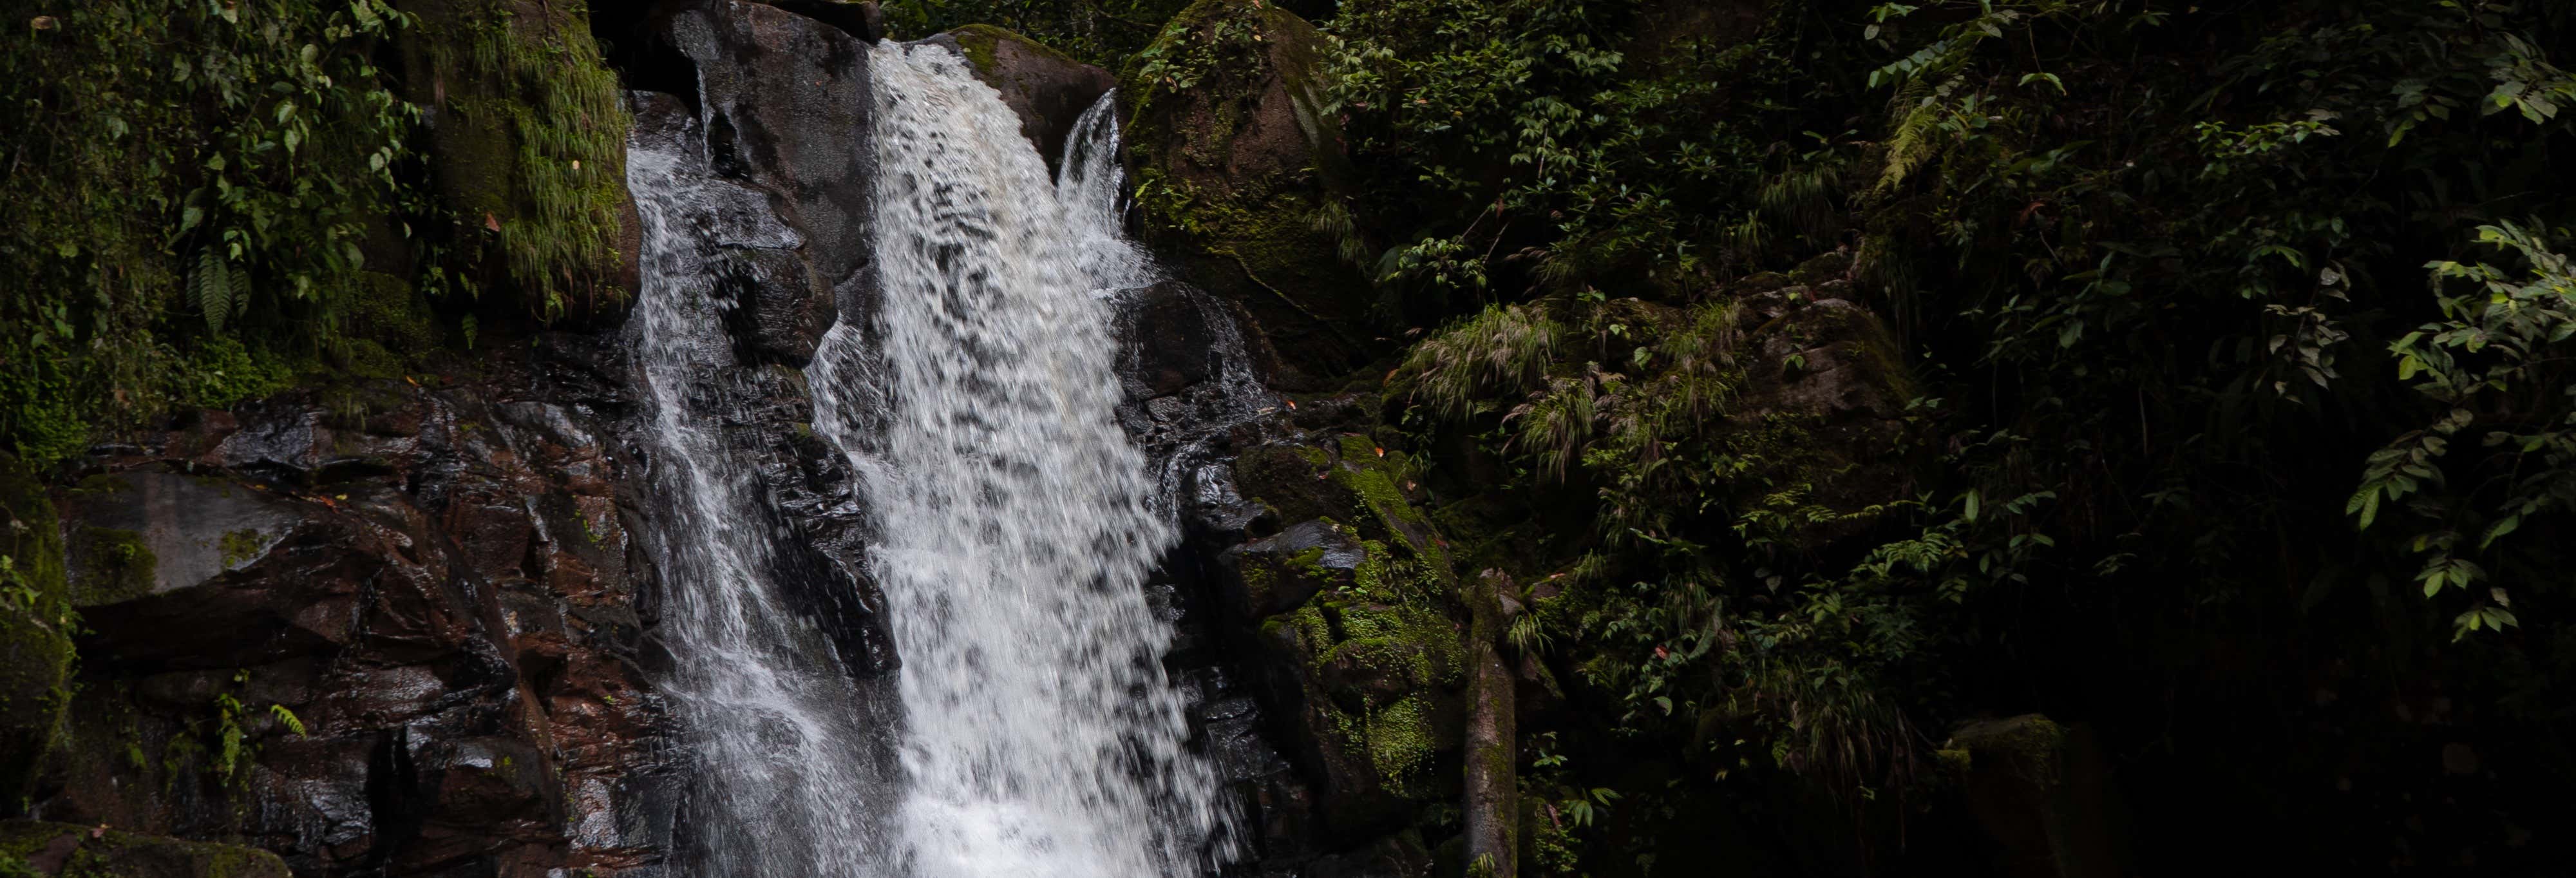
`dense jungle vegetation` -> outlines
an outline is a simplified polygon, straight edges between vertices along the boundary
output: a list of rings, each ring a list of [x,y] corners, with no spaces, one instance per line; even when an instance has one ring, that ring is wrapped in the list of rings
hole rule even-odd
[[[1564,728],[1523,786],[1584,814],[1556,865],[1600,871],[1732,847],[1710,840],[1839,808],[1864,828],[1868,857],[1902,861],[1935,834],[1906,824],[1942,783],[1946,731],[1960,721],[2030,711],[2085,725],[2102,740],[2129,815],[2128,853],[2163,870],[2209,859],[2351,870],[2543,870],[2561,852],[2571,675],[2569,505],[2576,502],[2576,279],[2569,262],[2572,79],[2563,64],[2576,8],[2538,1],[1670,3],[1605,0],[1348,0],[1302,8],[1328,39],[1328,107],[1351,168],[1312,217],[1374,284],[1380,332],[1404,345],[1371,369],[1431,463],[1450,533],[1476,535],[1471,560],[1549,583],[1511,635],[1591,696],[1600,721]],[[1741,416],[1760,386],[1801,368],[1740,347],[1762,298],[1815,290],[1830,277],[1877,316],[1906,428],[1834,454],[1816,424]],[[927,25],[1002,20],[1100,61],[1217,71],[1246,46],[1223,26],[1182,25],[1148,49],[1139,28],[1173,4],[917,3],[890,6]]]
[[[1818,0],[1306,0],[1281,3],[1323,32],[1322,108],[1347,156],[1299,224],[1366,286],[1379,343],[1332,384],[1383,394],[1466,570],[1501,568],[1527,588],[1510,643],[1551,670],[1576,708],[1525,734],[1522,786],[1551,816],[1531,874],[1677,874],[1723,856],[1751,871],[1858,859],[1899,871],[1934,869],[1953,848],[1960,723],[2040,712],[2052,737],[2080,725],[2110,768],[2117,854],[2143,872],[2301,867],[2331,871],[2546,873],[2564,861],[2576,707],[2576,382],[2576,190],[2558,176],[2576,160],[2575,4],[2501,0]],[[591,40],[461,3],[101,0],[72,17],[10,18],[0,132],[0,444],[38,466],[188,407],[223,407],[288,387],[403,376],[406,359],[474,345],[477,320],[576,317],[610,292],[622,122],[608,81],[543,74],[563,52],[597,61]],[[894,0],[884,14],[903,37],[984,21],[1012,28],[1112,70],[1220,79],[1258,36],[1259,0],[1189,17],[1178,0]],[[1894,404],[1893,429],[1856,431],[1764,412],[1763,397],[1809,364],[1748,340],[1803,301],[1831,295],[1862,307],[1813,333],[1857,341],[1859,378]],[[426,20],[487,35],[466,58],[407,50],[400,34]],[[425,135],[423,112],[477,121]]]
[[[575,9],[528,17],[491,3],[115,0],[10,21],[0,96],[0,269],[12,286],[0,308],[0,431],[8,450],[41,466],[177,409],[227,406],[300,384],[336,385],[349,397],[348,379],[401,377],[406,363],[440,348],[470,348],[481,289],[507,288],[480,309],[557,316],[606,296],[623,193],[624,110]],[[409,39],[427,28],[467,33],[453,42]],[[448,114],[430,137],[423,113]]]

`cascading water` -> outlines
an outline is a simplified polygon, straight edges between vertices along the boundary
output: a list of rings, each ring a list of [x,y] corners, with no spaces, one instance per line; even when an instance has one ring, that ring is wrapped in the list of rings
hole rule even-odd
[[[686,802],[684,876],[1134,877],[1195,875],[1232,857],[1230,826],[1214,771],[1188,748],[1184,704],[1160,664],[1173,634],[1142,588],[1151,566],[1176,538],[1146,461],[1120,429],[1112,320],[1118,291],[1152,282],[1150,260],[1118,234],[1114,115],[1106,98],[1085,117],[1055,181],[999,98],[944,48],[885,45],[874,48],[877,307],[833,328],[807,370],[817,434],[847,454],[875,529],[870,571],[886,592],[900,670],[892,707],[875,706],[822,631],[796,613],[779,575],[780,516],[763,508],[758,475],[726,437],[745,393],[717,282],[736,252],[795,248],[803,242],[768,210],[765,194],[716,174],[695,128],[637,129],[628,178],[644,221],[643,288],[634,329],[650,407],[655,486],[662,494],[653,547],[666,594],[662,630],[674,664],[665,683],[695,765]],[[875,770],[891,747],[901,772]]]
[[[825,634],[790,608],[774,573],[780,520],[761,507],[750,468],[721,435],[742,373],[720,313],[730,306],[713,284],[727,248],[793,248],[798,235],[771,216],[763,194],[715,176],[694,130],[638,131],[629,147],[629,182],[643,222],[642,287],[636,312],[637,354],[650,402],[654,486],[661,498],[651,546],[664,587],[661,631],[673,661],[662,688],[676,709],[695,768],[687,785],[688,855],[679,873],[706,876],[858,876],[890,873],[877,867],[890,856],[869,813],[869,792],[885,787],[872,751],[884,744],[864,726],[863,694]]]
[[[817,403],[816,429],[849,453],[878,533],[872,571],[887,595],[899,655],[904,787],[893,817],[907,875],[1108,878],[1191,875],[1231,855],[1218,781],[1203,759],[1187,750],[1183,703],[1159,663],[1172,633],[1148,602],[1141,583],[1176,534],[1153,507],[1154,479],[1118,425],[1111,290],[1147,282],[1146,262],[1117,236],[1112,127],[1095,117],[1067,158],[1065,179],[1053,182],[1013,113],[946,48],[881,44],[872,51],[879,171],[875,197],[880,308],[869,332],[845,323],[827,336],[808,375]]]

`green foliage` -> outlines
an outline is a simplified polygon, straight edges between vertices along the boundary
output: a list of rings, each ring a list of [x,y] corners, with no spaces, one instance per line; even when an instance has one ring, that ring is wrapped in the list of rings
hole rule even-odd
[[[2431,686],[2479,707],[2480,748],[2537,764],[2576,764],[2549,729],[2564,713],[2505,708],[2565,696],[2569,504],[2576,499],[2566,232],[2576,201],[2551,171],[2576,157],[2562,47],[2576,18],[2553,4],[2416,0],[2214,6],[2134,0],[1721,4],[1743,27],[1692,28],[1672,3],[1557,0],[1353,0],[1333,20],[1331,102],[1363,180],[1345,208],[1315,221],[1343,241],[1396,240],[1367,264],[1427,327],[1388,385],[1429,447],[1474,449],[1436,462],[1502,476],[1460,489],[1526,545],[1502,547],[1523,582],[1549,582],[1509,633],[1519,649],[1568,666],[1607,721],[1570,727],[1665,744],[1704,773],[1817,781],[1855,801],[1915,790],[1934,730],[1976,710],[2066,709],[2131,724],[2113,737],[2154,801],[2294,801],[2369,763],[2369,804],[2304,821],[2303,850],[2339,858],[2444,781],[2421,764],[2389,761],[2421,732],[2384,716],[2325,709],[2346,745],[2311,759],[2297,731],[2203,731],[2205,718],[2312,702],[2317,678],[2379,704]],[[1820,367],[1814,345],[1834,339],[1918,445],[1767,400]],[[1881,332],[1791,316],[1819,296],[1863,304],[1888,322]],[[2491,851],[2511,829],[2484,824],[2419,844]],[[1850,488],[1857,477],[1904,485],[1907,472],[1853,468],[1898,458],[1921,484],[1875,495]],[[2536,818],[2497,800],[2507,828]]]
[[[2416,578],[2428,599],[2451,589],[2473,592],[2473,604],[2453,621],[2458,636],[2520,624],[2510,609],[2509,581],[2498,581],[2479,595],[2469,586],[2493,578],[2477,556],[2506,571],[2513,585],[2549,587],[2562,579],[2548,551],[2532,556],[2529,534],[2500,548],[2497,543],[2520,532],[2524,523],[2576,509],[2576,385],[2566,381],[2565,366],[2576,354],[2576,278],[2567,259],[2527,229],[2507,223],[2480,228],[2480,240],[2518,256],[2530,268],[2524,277],[2490,265],[2439,260],[2430,265],[2436,287],[2461,290],[2438,299],[2443,318],[2391,342],[2398,378],[2450,411],[2425,428],[2404,433],[2369,458],[2362,485],[2346,506],[2367,531],[2385,504],[2401,504],[2418,526],[2406,545],[2426,558]],[[2487,451],[2482,459],[2454,460],[2449,453],[2453,440],[2470,437]]]
[[[625,201],[623,152],[630,121],[622,104],[619,84],[587,30],[586,3],[532,4],[506,0],[458,0],[443,7],[433,26],[459,30],[427,41],[428,74],[448,92],[440,107],[450,115],[439,142],[441,183],[456,225],[469,237],[487,234],[523,301],[542,318],[559,317],[574,304],[586,306],[623,295],[612,283]],[[470,294],[479,285],[438,272],[432,276]]]
[[[0,271],[20,280],[0,305],[0,439],[41,464],[79,450],[97,425],[128,423],[176,404],[222,404],[273,386],[280,361],[329,347],[348,302],[358,295],[369,221],[392,213],[400,195],[393,169],[405,156],[415,117],[371,61],[376,47],[408,20],[381,0],[348,3],[290,0],[256,3],[111,0],[51,9],[38,26],[14,19],[0,62],[0,125],[16,133],[0,149]]]

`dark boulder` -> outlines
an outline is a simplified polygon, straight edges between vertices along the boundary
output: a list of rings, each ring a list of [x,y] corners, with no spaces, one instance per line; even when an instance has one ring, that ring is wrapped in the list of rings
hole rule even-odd
[[[845,303],[863,304],[872,285],[871,202],[875,153],[867,135],[872,110],[867,42],[839,27],[777,6],[709,0],[685,0],[665,10],[653,25],[653,37],[687,59],[697,72],[694,112],[680,99],[639,104],[639,125],[699,141],[715,172],[767,196],[769,212],[796,235],[792,256],[758,252],[734,253],[732,280],[748,351],[775,363],[805,364]],[[774,238],[735,246],[751,251],[782,249]]]
[[[1937,753],[1960,787],[1971,812],[1998,847],[1997,874],[2017,878],[2087,878],[2130,874],[2115,809],[2116,798],[2100,748],[2088,726],[2064,726],[2036,713],[1961,724]]]

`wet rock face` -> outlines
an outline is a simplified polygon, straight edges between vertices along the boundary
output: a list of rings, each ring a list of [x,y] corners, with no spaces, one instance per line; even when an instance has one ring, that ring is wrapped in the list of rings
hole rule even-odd
[[[769,576],[792,585],[787,597],[833,639],[845,659],[862,675],[889,672],[898,665],[875,586],[864,577],[866,531],[853,475],[838,452],[812,434],[813,402],[800,369],[811,361],[824,334],[839,322],[868,334],[875,308],[872,219],[874,168],[867,38],[882,34],[871,4],[785,3],[770,5],[712,0],[673,0],[657,7],[641,39],[670,48],[674,62],[695,69],[692,94],[633,93],[638,133],[700,160],[715,176],[696,188],[705,200],[687,220],[715,269],[716,290],[734,301],[726,324],[739,368],[695,377],[686,392],[735,414],[726,420],[727,442],[752,452],[770,531],[781,535]]]
[[[965,56],[978,79],[998,90],[1003,101],[1022,121],[1022,130],[1053,170],[1060,164],[1068,137],[1082,114],[1103,95],[1117,86],[1116,77],[1106,70],[1082,62],[1011,31],[988,25],[972,25],[929,38],[926,42],[947,46]]]
[[[866,41],[833,24],[773,6],[724,0],[682,0],[662,8],[650,36],[677,50],[696,70],[696,95],[648,100],[637,105],[638,128],[649,131],[686,126],[717,172],[760,195],[791,238],[727,242],[734,268],[725,282],[737,299],[736,330],[751,358],[802,367],[843,307],[861,311],[872,281],[870,223],[874,152],[866,138],[871,105]]]
[[[363,411],[334,411],[316,394],[291,394],[231,413],[213,412],[89,464],[90,475],[56,495],[83,620],[78,692],[31,797],[33,817],[182,837],[243,839],[280,854],[298,875],[469,873],[535,877],[557,869],[645,867],[659,856],[652,795],[657,713],[638,660],[643,645],[633,541],[636,470],[614,437],[628,406],[610,377],[623,371],[616,348],[582,336],[546,336],[421,387],[385,382],[357,389]],[[213,874],[155,867],[115,875]]]

